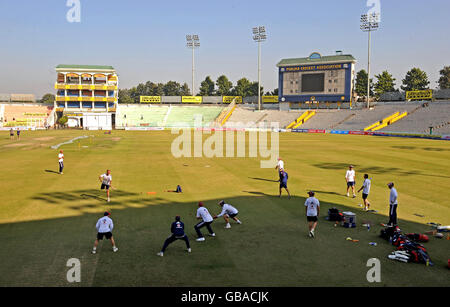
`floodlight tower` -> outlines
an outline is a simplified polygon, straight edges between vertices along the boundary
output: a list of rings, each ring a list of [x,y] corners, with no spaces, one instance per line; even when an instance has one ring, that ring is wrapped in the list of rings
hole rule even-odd
[[[370,94],[370,60],[371,38],[371,33],[372,31],[376,31],[379,27],[379,20],[380,14],[378,13],[373,13],[371,14],[367,14],[361,15],[361,22],[360,29],[365,32],[368,32],[368,70],[367,91],[367,108],[371,107],[370,106],[369,100]]]
[[[195,55],[194,50],[200,46],[199,36],[197,35],[186,35],[187,47],[188,48],[192,49],[192,96],[195,96],[195,70]]]
[[[265,26],[257,26],[259,27],[255,27],[252,29],[253,35],[253,40],[258,43],[258,109],[261,110],[261,101],[260,92],[261,72],[261,42],[265,41],[267,38]]]

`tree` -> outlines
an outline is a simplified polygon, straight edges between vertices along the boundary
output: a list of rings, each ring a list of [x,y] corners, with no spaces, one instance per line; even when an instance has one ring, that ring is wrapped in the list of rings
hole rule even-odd
[[[266,94],[264,95],[269,96],[278,96],[278,91],[279,91],[277,87],[276,89],[274,89],[271,93],[270,91],[266,92]]]
[[[440,89],[450,89],[450,66],[443,66],[445,67],[441,70],[440,71],[440,75],[441,75],[438,81],[438,82]]]
[[[247,96],[258,96],[258,82],[252,82],[250,86],[249,91],[248,90]],[[260,95],[262,96],[264,95],[263,88],[261,85],[260,90]]]
[[[125,89],[119,89],[118,96],[118,103],[129,104],[130,104],[134,103],[134,99],[130,96],[129,90]]]
[[[163,87],[163,91],[165,96],[180,96],[181,89],[181,85],[177,82],[173,81],[168,81]]]
[[[233,87],[233,86],[232,82],[224,75],[222,75],[216,80],[216,84],[217,88],[216,94],[220,96],[229,96],[231,95],[231,91]]]
[[[64,126],[68,121],[68,117],[64,115],[63,117],[62,115],[61,119],[60,117],[58,121],[59,125]]]
[[[367,86],[368,76],[367,72],[363,69],[357,73],[356,80],[355,90],[358,95],[358,96],[362,96],[366,97],[367,95]],[[372,97],[373,93],[373,81],[374,80],[370,79],[370,94]]]
[[[249,89],[251,85],[251,82],[246,78],[242,78],[238,80],[235,86],[232,91],[233,95],[236,96],[240,96],[244,97],[248,96]]]
[[[191,95],[191,91],[187,83],[184,83],[180,90],[180,95],[183,96],[187,96]]]
[[[388,92],[393,92],[397,91],[395,88],[395,80],[396,80],[392,75],[387,72],[389,71],[384,71],[380,74],[374,76],[378,79],[374,86],[375,92],[378,98],[381,94]]]
[[[215,85],[210,76],[207,76],[204,81],[201,82],[200,86],[200,90],[199,95],[202,96],[213,96],[215,91]]]
[[[408,71],[405,77],[402,81],[403,86],[401,86],[401,89],[405,91],[413,91],[429,89],[428,88],[429,83],[428,78],[426,72],[425,72],[418,68],[413,68],[409,71]]]
[[[49,93],[48,93],[44,95],[41,100],[41,103],[52,104],[53,104],[55,100],[55,96],[53,94]]]

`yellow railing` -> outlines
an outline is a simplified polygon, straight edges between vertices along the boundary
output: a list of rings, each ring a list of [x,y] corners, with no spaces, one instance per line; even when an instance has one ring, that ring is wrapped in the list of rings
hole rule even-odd
[[[55,89],[60,89],[79,90],[117,90],[119,86],[113,85],[100,85],[80,84],[72,84],[56,83],[55,85]]]
[[[400,114],[400,112],[396,112],[393,114],[387,117],[382,120],[372,124],[363,129],[365,130],[363,131],[376,131],[386,127],[387,126],[407,116],[408,114],[406,111]]]
[[[294,121],[287,126],[286,129],[294,129],[298,127],[303,124],[313,116],[317,113],[314,111],[307,111],[303,113],[301,113],[303,114]]]

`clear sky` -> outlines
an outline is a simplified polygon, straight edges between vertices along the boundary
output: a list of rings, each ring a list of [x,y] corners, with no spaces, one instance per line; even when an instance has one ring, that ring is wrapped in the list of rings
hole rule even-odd
[[[251,28],[258,25],[266,25],[268,40],[262,44],[262,81],[265,91],[278,87],[276,63],[283,58],[308,56],[313,50],[325,55],[332,55],[337,49],[352,55],[357,59],[357,70],[367,67],[367,34],[360,30],[360,15],[367,12],[366,0],[242,0],[169,0],[161,1],[145,0],[81,0],[81,23],[69,23],[66,19],[67,10],[66,0],[0,0],[0,93],[33,93],[39,97],[48,92],[54,93],[55,66],[59,64],[93,64],[114,66],[119,74],[120,88],[128,88],[144,81],[164,82],[171,80],[191,84],[191,53],[185,46],[185,35],[190,33],[200,35],[201,46],[196,52],[197,87],[208,74],[215,80],[221,73],[226,75],[235,83],[241,76],[257,81],[257,45],[252,39]],[[436,87],[440,69],[445,65],[450,65],[450,0],[381,0],[381,28],[373,33],[372,72],[378,75],[383,69],[393,73],[398,87],[406,72],[413,67],[419,67],[427,72],[432,88]]]

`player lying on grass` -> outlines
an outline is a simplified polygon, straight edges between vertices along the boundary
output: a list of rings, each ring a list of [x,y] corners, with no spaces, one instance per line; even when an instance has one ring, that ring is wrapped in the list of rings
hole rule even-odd
[[[222,208],[222,210],[220,214],[213,217],[215,219],[219,217],[223,216],[224,220],[225,220],[226,224],[225,228],[227,229],[231,228],[231,226],[229,222],[229,218],[231,218],[237,222],[239,224],[241,224],[241,221],[236,217],[238,214],[238,210],[234,207],[229,204],[226,204],[223,199],[218,203]]]
[[[280,169],[279,176],[280,177],[279,180],[280,183],[279,188],[279,197],[281,197],[282,188],[283,188],[287,191],[288,195],[288,199],[290,199],[291,198],[290,193],[287,187],[288,174],[283,170],[285,169]]]
[[[101,190],[106,189],[107,201],[110,202],[110,187],[112,190],[112,180],[111,171],[107,169],[106,173],[99,176],[99,179],[102,184],[101,185]]]
[[[191,250],[188,237],[187,236],[184,231],[184,224],[181,220],[180,216],[176,216],[175,218],[175,222],[172,223],[171,228],[171,236],[166,239],[161,250],[157,255],[162,257],[163,256],[165,251],[168,246],[169,245],[177,240],[184,240],[186,244],[187,250],[187,252],[191,253]]]
[[[201,228],[206,226],[209,232],[209,236],[215,237],[215,234],[210,226],[213,221],[213,219],[209,212],[202,202],[199,202],[197,212],[196,218],[202,220],[202,221],[195,225],[194,228],[196,231],[198,236],[199,237],[195,240],[201,242],[206,240],[200,230]]]
[[[93,248],[92,253],[95,254],[99,241],[103,239],[103,237],[106,237],[106,239],[110,240],[113,248],[113,252],[117,252],[119,250],[118,249],[115,244],[114,237],[113,239],[112,231],[114,227],[112,219],[110,217],[109,218],[110,214],[109,212],[105,212],[103,217],[98,220],[96,226],[97,232],[97,238],[94,243],[94,247]]]
[[[309,198],[306,199],[305,203],[305,207],[308,224],[309,230],[309,236],[314,238],[315,234],[315,229],[317,225],[318,221],[318,217],[320,212],[320,204],[317,198],[314,197],[315,193],[312,191],[308,191]]]
[[[369,177],[368,174],[364,174],[364,181],[362,186],[361,187],[358,191],[358,194],[361,190],[363,191],[362,196],[364,204],[364,209],[365,211],[369,210],[370,204],[370,203],[368,200],[368,196],[370,191],[371,183],[370,179],[367,177]]]

